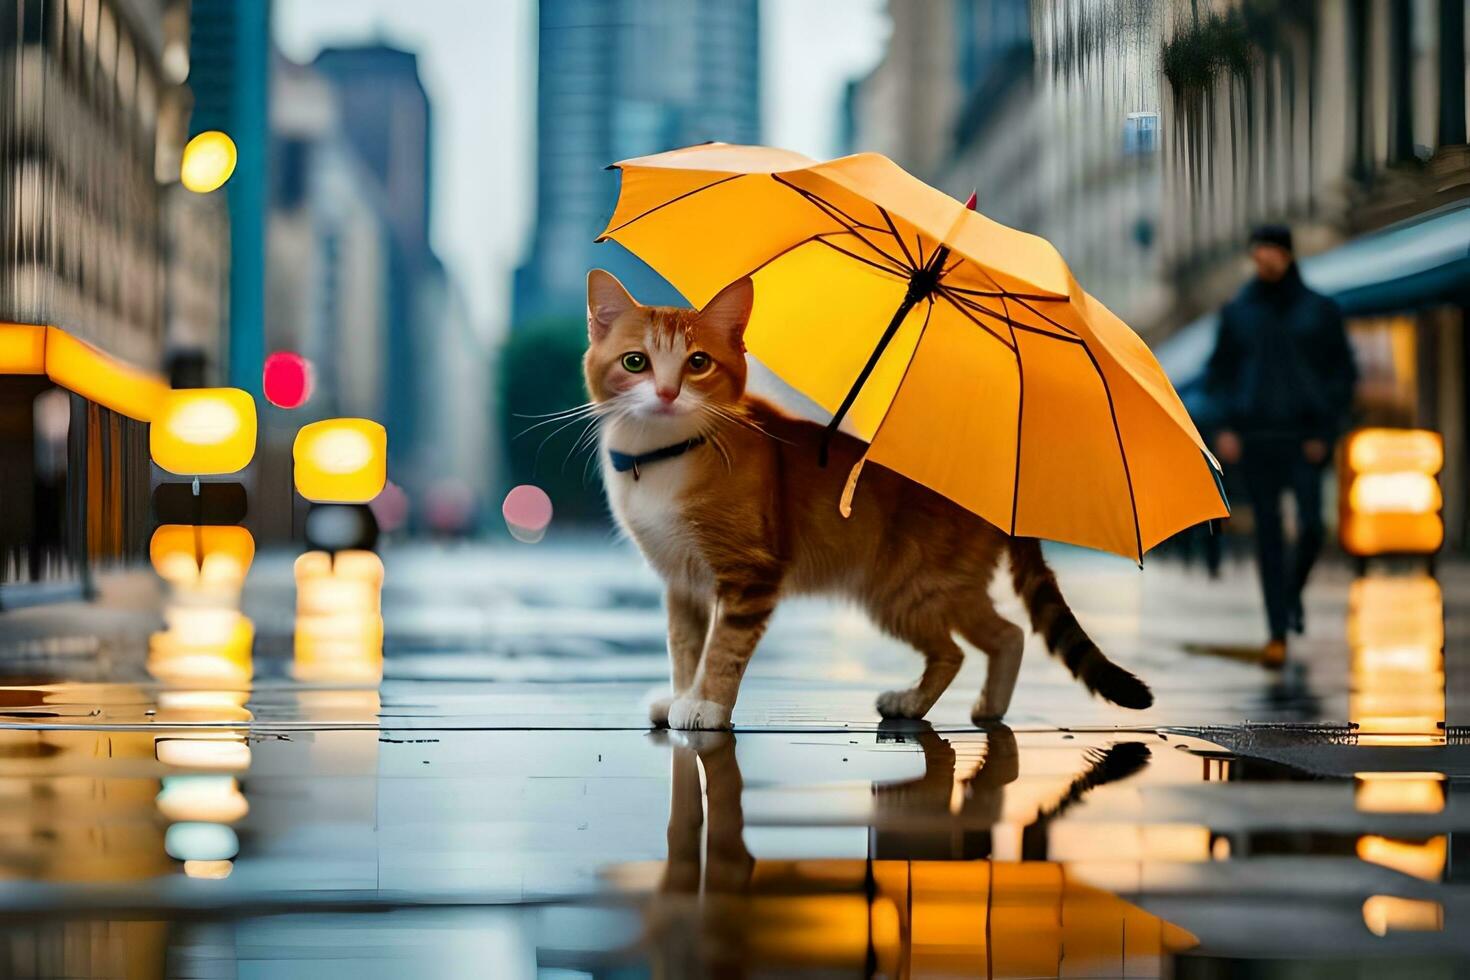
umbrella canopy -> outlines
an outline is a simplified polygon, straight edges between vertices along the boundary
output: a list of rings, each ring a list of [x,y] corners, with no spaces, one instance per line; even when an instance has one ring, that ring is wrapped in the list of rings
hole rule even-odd
[[[599,241],[613,238],[648,263],[698,307],[743,275],[753,277],[756,295],[745,344],[762,362],[869,443],[864,459],[891,468],[959,503],[1008,533],[1076,543],[1140,560],[1147,549],[1181,529],[1228,514],[1215,463],[1151,351],[1132,330],[1080,287],[1051,243],[996,223],[911,175],[880,154],[858,154],[823,163],[778,149],[711,143],[621,162],[622,184],[616,209]]]

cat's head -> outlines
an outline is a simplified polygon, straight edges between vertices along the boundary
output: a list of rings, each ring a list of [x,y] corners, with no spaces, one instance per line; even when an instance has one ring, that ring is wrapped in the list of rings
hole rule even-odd
[[[590,396],[597,403],[616,402],[626,415],[642,420],[675,423],[682,420],[699,421],[707,404],[720,408],[738,402],[744,392],[747,374],[743,336],[753,302],[753,285],[748,276],[728,286],[700,310],[642,305],[636,302],[614,276],[604,270],[593,270],[588,277],[588,312],[589,346],[583,363]]]

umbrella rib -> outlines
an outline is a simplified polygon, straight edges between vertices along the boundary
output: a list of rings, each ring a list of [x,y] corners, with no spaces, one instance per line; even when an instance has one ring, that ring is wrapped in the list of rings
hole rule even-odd
[[[1013,330],[1018,329],[1066,342],[1077,343],[1083,342],[1079,337],[1070,331],[1060,334],[1029,325],[1017,323],[1010,319],[1008,308],[1003,316],[982,305],[961,297],[951,296],[950,300],[973,311],[984,314],[996,319],[1004,319]],[[1004,307],[1006,295],[1002,293],[999,297]],[[948,291],[948,287],[940,287],[941,291]],[[1058,329],[1066,330],[1058,325]]]
[[[1073,337],[1078,337],[1076,333],[1035,308],[1023,298],[1013,296],[1017,301],[1021,305],[1031,312],[1045,320],[1053,326],[1069,335]]]
[[[858,261],[903,280],[908,278],[907,271],[897,267],[891,267],[864,257],[832,243],[818,234],[813,240]]]
[[[760,262],[758,265],[746,272],[742,278],[752,277],[769,265],[789,253],[807,244],[820,241],[820,235],[813,235],[796,242],[784,248]]]
[[[885,208],[879,206],[878,209],[904,256],[908,261],[911,268],[916,269],[920,268],[921,264],[915,263],[914,259],[890,215]]]
[[[934,300],[930,296],[927,300],[926,313],[908,360],[897,385],[894,390],[894,394],[873,432],[873,436],[869,441],[870,446],[875,443],[906,381],[928,328],[934,306]]]
[[[1101,382],[1108,401],[1108,405],[1128,489],[1135,531],[1135,541],[1139,565],[1142,566],[1143,556],[1141,541],[1141,530],[1139,522],[1136,500],[1127,453],[1118,423],[1116,411],[1110,385],[1095,356],[1088,346],[1084,342],[1081,347],[1087,354],[1098,377]]]
[[[881,228],[861,221],[851,216],[843,209],[812,192],[796,185],[785,179],[779,174],[772,173],[772,178],[777,182],[797,193],[830,214],[834,212],[842,216],[842,224],[849,227],[859,227],[875,231],[882,232]]]
[[[1006,299],[1002,296],[1001,301],[1007,325],[1010,331],[1017,370],[1018,393],[1017,402],[1017,418],[1015,448],[1013,471],[1013,491],[1010,526],[1010,536],[1015,538],[1018,513],[1020,475],[1021,471],[1023,432],[1025,375],[1019,341],[1015,332],[1015,324],[1010,315]]]
[[[851,234],[898,267],[903,267],[903,262],[899,258],[888,253],[858,231],[859,228],[876,232],[880,234],[889,234],[884,229],[854,219],[843,210],[815,193],[799,187],[783,179],[779,175],[773,174],[773,179],[796,193],[844,228],[846,233]],[[913,272],[915,268],[911,265],[904,270],[906,275]]]
[[[1018,300],[1025,300],[1060,303],[1068,302],[1067,298],[1045,296],[1040,294],[1018,293],[1001,289],[997,286],[996,290],[978,290],[949,284],[945,284],[947,289],[967,295],[990,298],[1014,298]],[[994,283],[994,278],[987,275]]]
[[[748,174],[734,174],[722,178],[711,183],[688,191],[661,203],[631,218],[614,228],[610,229],[596,238],[595,242],[603,242],[612,235],[623,230],[637,221],[663,208],[700,193],[704,191],[747,175]]]
[[[935,291],[964,316],[969,319],[983,330],[1005,346],[1014,350],[1013,346],[1005,338],[981,321],[970,312],[956,302],[954,298],[948,295],[942,287]]]

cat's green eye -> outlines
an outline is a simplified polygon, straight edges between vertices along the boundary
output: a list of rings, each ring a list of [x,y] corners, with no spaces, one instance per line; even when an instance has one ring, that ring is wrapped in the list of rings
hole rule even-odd
[[[702,352],[697,352],[690,355],[688,362],[689,367],[692,371],[701,372],[707,369],[712,363],[710,356]]]
[[[639,373],[647,369],[649,364],[647,356],[639,352],[630,352],[623,355],[621,359],[621,363],[624,369],[631,373]]]

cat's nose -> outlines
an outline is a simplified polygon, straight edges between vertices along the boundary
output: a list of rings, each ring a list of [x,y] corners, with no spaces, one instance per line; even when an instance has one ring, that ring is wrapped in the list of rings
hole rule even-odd
[[[661,402],[667,403],[671,403],[676,400],[680,392],[678,388],[673,388],[657,387],[656,393]]]

